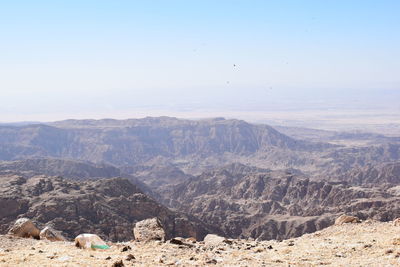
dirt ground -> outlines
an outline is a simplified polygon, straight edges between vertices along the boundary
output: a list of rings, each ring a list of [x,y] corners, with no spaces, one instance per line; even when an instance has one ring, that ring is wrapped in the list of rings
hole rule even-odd
[[[39,240],[16,238],[8,236],[0,236],[0,266],[113,266],[113,264],[122,260],[123,266],[247,266],[315,266],[319,265],[338,266],[400,266],[400,226],[395,226],[390,222],[366,222],[358,224],[347,224],[339,226],[333,226],[317,232],[281,242],[273,241],[232,240],[215,246],[207,245],[202,242],[195,242],[188,240],[183,240],[183,244],[173,244],[169,242],[154,241],[145,243],[136,242],[114,243],[109,250],[88,250],[76,248],[73,242],[50,242],[46,240]]]

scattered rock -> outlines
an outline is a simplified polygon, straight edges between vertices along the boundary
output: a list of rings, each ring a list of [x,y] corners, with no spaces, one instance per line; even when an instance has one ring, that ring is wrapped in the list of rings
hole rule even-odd
[[[169,243],[177,245],[179,245],[179,248],[192,247],[196,246],[195,245],[185,242],[184,243],[185,239],[177,237],[178,238],[174,238],[169,241]]]
[[[122,260],[120,260],[115,262],[114,262],[112,266],[113,267],[124,267],[125,266]]]
[[[40,232],[39,230],[30,219],[26,218],[19,218],[9,230],[9,234],[16,236],[27,238],[34,237],[32,238],[39,239],[40,237]]]
[[[189,241],[193,243],[196,243],[197,241],[198,240],[194,237],[190,237],[185,240]]]
[[[61,234],[61,233],[55,230],[50,227],[45,227],[45,228],[41,230],[39,235],[40,237],[40,239],[46,239],[52,241],[65,241],[66,239]]]
[[[207,260],[206,263],[207,264],[217,264],[217,260],[215,259],[209,259],[211,260]]]
[[[158,218],[154,218],[150,219],[147,219],[136,223],[134,227],[133,232],[134,236],[137,241],[145,241],[156,240],[160,240],[164,241],[166,237],[166,234]]]
[[[345,223],[360,223],[360,219],[354,216],[342,215],[338,217],[335,221],[335,225],[341,225]]]
[[[393,221],[394,226],[400,226],[400,218],[398,218]]]
[[[259,253],[264,251],[264,248],[258,247],[254,250],[255,253]]]
[[[392,242],[393,245],[400,245],[400,238],[394,238]]]
[[[390,254],[394,252],[393,249],[389,249],[385,251],[385,254]]]
[[[176,238],[174,238],[169,241],[171,244],[182,245],[185,243],[180,239]]]
[[[130,261],[136,259],[134,256],[135,255],[129,254],[128,254],[126,258],[127,261]]]
[[[224,237],[219,236],[214,234],[208,234],[204,239],[205,244],[209,246],[216,246],[221,244],[227,241],[228,240]]]
[[[131,248],[130,246],[124,246],[121,251],[121,252],[125,252],[132,249]]]

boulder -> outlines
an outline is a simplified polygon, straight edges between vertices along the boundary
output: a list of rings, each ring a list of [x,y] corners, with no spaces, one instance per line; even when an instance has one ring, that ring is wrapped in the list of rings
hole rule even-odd
[[[80,248],[93,249],[109,249],[110,247],[98,236],[94,234],[79,234],[75,239],[75,246]]]
[[[137,222],[134,227],[133,232],[135,239],[135,240],[140,241],[161,240],[165,241],[166,235],[165,230],[164,230],[162,225],[158,218],[151,218],[153,219],[148,219]]]
[[[40,231],[40,239],[46,239],[52,241],[64,241],[66,240],[63,235],[59,232],[55,230],[50,227],[46,226],[48,227],[46,227]]]
[[[335,221],[335,225],[341,225],[345,223],[359,223],[361,222],[360,219],[354,216],[342,215],[338,217]]]
[[[27,218],[19,218],[10,229],[8,233],[12,235],[27,238],[34,237],[32,238],[39,239],[40,237],[40,232],[39,230],[31,220]]]
[[[216,246],[226,242],[228,240],[224,237],[223,237],[213,234],[208,234],[204,239],[205,245],[212,246]]]
[[[398,218],[393,221],[394,226],[400,226],[400,218]]]

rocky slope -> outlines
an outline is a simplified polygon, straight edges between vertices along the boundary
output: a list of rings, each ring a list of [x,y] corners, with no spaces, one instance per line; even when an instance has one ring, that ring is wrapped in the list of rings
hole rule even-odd
[[[60,177],[53,177],[39,176],[28,179],[18,176],[2,176],[0,180],[0,233],[5,233],[11,223],[18,217],[27,217],[32,219],[40,225],[45,224],[50,224],[56,229],[62,231],[67,237],[71,238],[83,232],[95,233],[110,240],[130,240],[134,222],[148,218],[157,217],[161,220],[167,231],[167,236],[194,236],[201,239],[207,232],[217,231],[195,219],[170,210],[144,194],[134,185],[130,183],[127,179],[115,178],[79,182],[64,179]]]
[[[43,240],[9,238],[5,236],[0,236],[0,266],[112,266],[117,262],[122,262],[126,266],[169,266],[173,265],[188,266],[304,266],[400,266],[400,226],[395,226],[391,223],[365,222],[360,224],[348,224],[330,227],[318,232],[282,242],[272,241],[231,240],[212,245],[203,242],[189,243],[190,246],[175,244],[169,241],[165,243],[158,241],[145,243],[141,242],[113,243],[109,250],[84,250],[76,248],[72,242],[50,242]],[[128,247],[132,248],[123,250]]]
[[[29,159],[12,161],[0,161],[0,174],[17,174],[26,177],[32,177],[37,175],[60,176],[71,179],[80,180],[99,178],[109,178],[123,176],[127,176],[121,172],[121,170],[113,166],[105,164],[93,164],[93,163],[67,159],[47,158],[33,158]]]
[[[376,165],[371,164],[367,164],[366,166],[353,169],[345,173],[338,178],[342,180],[347,181],[352,184],[359,185],[367,185],[371,186],[388,184],[388,186],[393,185],[400,185],[400,162],[395,162],[393,163],[388,163]]]
[[[386,221],[400,216],[400,196],[395,191],[391,191],[384,187],[365,188],[352,185],[346,182],[315,181],[305,177],[298,173],[287,171],[273,171],[246,166],[239,164],[234,164],[216,170],[204,173],[178,185],[174,186],[172,190],[167,192],[165,198],[169,200],[167,204],[178,209],[197,216],[202,220],[213,225],[219,225],[227,236],[234,237],[248,237],[264,239],[285,239],[322,229],[332,224],[334,220],[339,214],[344,212],[354,214],[363,219],[370,218]]]

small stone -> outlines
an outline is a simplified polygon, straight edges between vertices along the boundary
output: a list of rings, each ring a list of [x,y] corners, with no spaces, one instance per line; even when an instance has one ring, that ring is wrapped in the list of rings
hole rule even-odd
[[[372,244],[366,244],[365,243],[364,248],[368,248],[372,247]]]
[[[264,251],[264,249],[260,247],[256,248],[254,251],[255,253],[259,253]]]
[[[110,260],[112,258],[109,256],[104,259],[106,260]]]
[[[126,258],[127,261],[130,261],[136,259],[134,256],[135,255],[129,254],[128,254]]]
[[[125,266],[122,260],[120,260],[115,262],[114,262],[112,266],[113,267],[124,267]]]
[[[174,238],[170,240],[171,245],[172,244],[181,245],[185,244],[179,239]]]
[[[266,248],[269,249],[273,249],[272,245],[270,245]]]
[[[39,250],[38,253],[43,253],[43,251],[41,250]]]
[[[211,259],[207,261],[206,260],[206,264],[217,264],[217,260],[215,259]]]
[[[132,249],[131,248],[130,246],[124,246],[121,251],[121,252],[125,252]]]
[[[385,254],[390,254],[394,252],[393,249],[389,249],[385,251]]]

